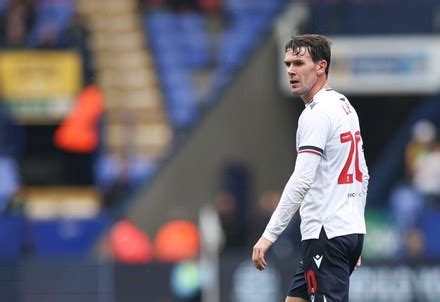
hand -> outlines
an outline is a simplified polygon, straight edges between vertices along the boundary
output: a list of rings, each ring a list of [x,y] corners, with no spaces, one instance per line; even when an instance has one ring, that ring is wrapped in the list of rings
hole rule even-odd
[[[356,270],[357,269],[361,266],[362,263],[361,258],[360,256],[356,264],[354,269]]]
[[[265,269],[266,265],[265,256],[267,252],[272,245],[273,243],[269,240],[263,237],[261,237],[257,242],[254,247],[253,249],[252,260],[254,264],[255,267],[260,271]]]

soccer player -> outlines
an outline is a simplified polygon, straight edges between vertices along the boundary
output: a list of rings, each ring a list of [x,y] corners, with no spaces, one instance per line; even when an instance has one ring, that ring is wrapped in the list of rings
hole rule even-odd
[[[345,96],[333,90],[327,81],[331,57],[330,39],[319,35],[298,35],[286,43],[284,61],[292,92],[304,101],[305,107],[299,119],[296,140],[297,157],[294,171],[284,189],[278,205],[261,237],[254,246],[252,260],[257,269],[262,270],[266,267],[265,254],[284,230],[295,213],[299,208],[301,219],[301,253],[302,259],[294,276],[287,294],[286,302],[301,302],[305,301],[322,302],[348,302],[349,279],[359,260],[366,231],[364,213],[369,175],[364,156],[360,128],[357,113]]]

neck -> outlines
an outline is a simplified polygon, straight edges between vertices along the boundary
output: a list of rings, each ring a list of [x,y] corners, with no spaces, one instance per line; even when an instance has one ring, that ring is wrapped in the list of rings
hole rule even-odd
[[[304,101],[305,105],[306,105],[312,101],[314,96],[322,89],[324,88],[328,88],[330,86],[329,85],[325,76],[324,76],[320,78],[319,78],[312,88],[309,90],[307,94],[303,95],[300,96],[303,101]]]

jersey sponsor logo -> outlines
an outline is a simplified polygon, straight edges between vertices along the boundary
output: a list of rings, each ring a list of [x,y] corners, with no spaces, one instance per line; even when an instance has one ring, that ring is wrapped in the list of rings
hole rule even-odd
[[[315,263],[319,270],[319,266],[320,267],[323,256],[324,255],[315,255],[313,258],[313,259]]]
[[[364,197],[364,193],[347,193],[347,197],[350,198],[354,198],[358,197],[360,198]]]

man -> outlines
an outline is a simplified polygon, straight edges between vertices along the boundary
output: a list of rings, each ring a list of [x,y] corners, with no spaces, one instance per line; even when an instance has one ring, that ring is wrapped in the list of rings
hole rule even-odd
[[[252,260],[257,269],[262,270],[266,267],[265,256],[268,250],[287,226],[295,212],[300,208],[302,241],[301,250],[302,259],[288,291],[286,302],[320,301],[335,302],[348,301],[349,278],[360,257],[365,231],[364,210],[369,176],[363,152],[358,116],[346,97],[332,90],[327,81],[331,57],[330,42],[326,37],[315,35],[294,36],[285,46],[285,64],[293,94],[299,96],[305,102],[305,108],[299,119],[296,139],[297,157],[294,171],[284,189],[279,202],[262,236],[254,246]]]

